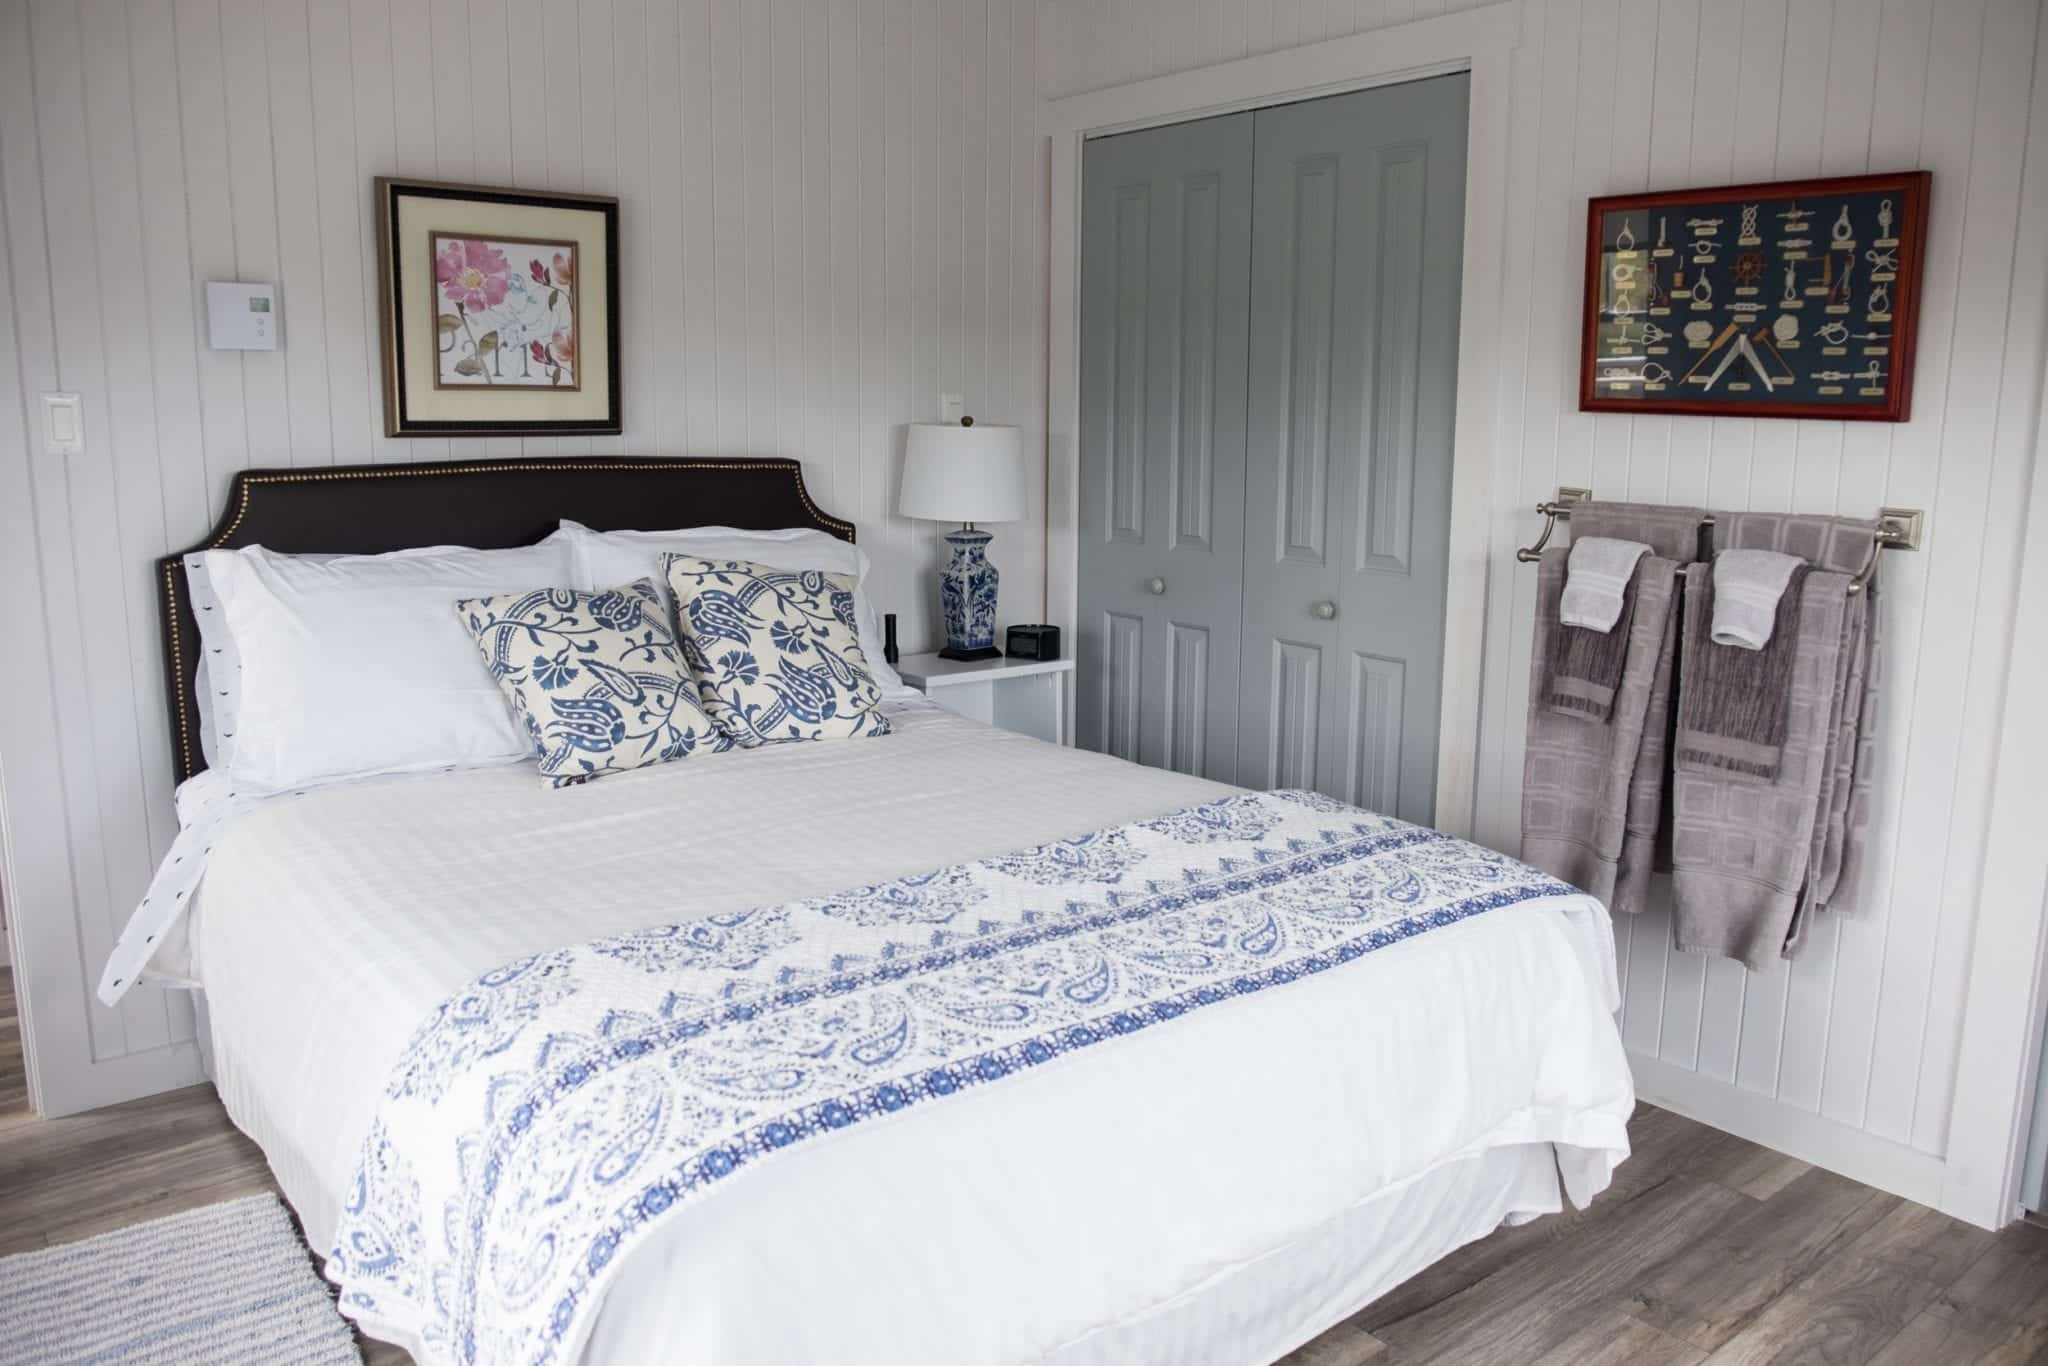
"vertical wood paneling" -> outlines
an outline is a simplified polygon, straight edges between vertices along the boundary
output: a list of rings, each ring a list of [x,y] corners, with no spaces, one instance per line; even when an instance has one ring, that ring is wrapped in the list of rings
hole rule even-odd
[[[1494,563],[1489,586],[1475,831],[1504,848],[1516,844],[1533,578],[1510,554],[1534,529],[1526,507],[1562,483],[1589,483],[1601,496],[1865,516],[1883,504],[1927,507],[1932,531],[1923,553],[1886,557],[1881,599],[1887,645],[1873,832],[1861,890],[1849,908],[1821,917],[1794,963],[1764,974],[1672,951],[1668,891],[1615,931],[1624,987],[1623,1032],[1630,1049],[1748,1092],[1730,1112],[1767,1101],[1936,1155],[1944,1151],[1993,762],[2033,403],[2038,403],[2048,269],[2018,247],[2039,231],[2020,214],[2021,172],[2033,173],[2048,150],[2026,141],[2042,10],[2016,0],[1527,0],[1512,65],[1507,244],[1500,311]],[[1585,196],[1634,189],[1921,167],[1935,175],[1913,421],[1900,425],[1585,415],[1575,412],[1577,297]],[[1142,0],[1060,0],[1044,9],[1042,90],[1056,96],[1322,37],[1344,21],[1320,1],[1217,0],[1203,9],[1192,40],[1130,51],[1157,21]],[[1351,23],[1367,29],[1468,4],[1467,0],[1363,0]]]
[[[906,651],[936,642],[936,528],[893,515],[903,423],[933,417],[940,388],[964,392],[971,413],[1025,426],[1028,450],[1043,429],[1045,170],[1035,129],[1038,63],[1036,0],[573,0],[0,0],[0,189],[7,288],[0,292],[0,462],[26,599],[5,609],[8,638],[47,642],[6,695],[36,715],[37,741],[6,732],[11,902],[22,922],[40,1041],[58,1105],[94,1060],[163,1054],[165,1081],[190,1080],[191,1011],[183,995],[140,992],[111,1012],[88,1000],[86,986],[174,830],[151,559],[204,533],[235,470],[251,465],[594,452],[797,455],[820,505],[858,521],[880,607],[898,613]],[[382,426],[373,177],[383,173],[617,194],[622,200],[624,435],[613,440],[386,440]],[[242,279],[280,285],[282,350],[216,353],[206,346],[205,282]],[[1032,520],[999,529],[1005,619],[1043,619],[1042,496],[1034,475]],[[64,462],[42,456],[38,394],[62,388],[85,396],[87,452]]]

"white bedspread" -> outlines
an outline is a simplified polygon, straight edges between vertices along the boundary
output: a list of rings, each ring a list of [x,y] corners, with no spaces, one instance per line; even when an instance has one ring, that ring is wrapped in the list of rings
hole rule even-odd
[[[1572,1198],[1589,1199],[1623,1154],[1633,1093],[1615,1027],[1611,938],[1599,905],[1576,895],[1490,912],[1287,987],[1242,999],[783,1161],[773,1177],[741,1183],[639,1248],[597,1319],[590,1359],[928,1361],[1250,1359],[1298,1332],[1189,1314],[1213,1287],[1329,1235],[1340,1214],[1408,1197],[1418,1209],[1457,1205],[1428,1182],[1489,1152],[1553,1143]],[[1029,741],[920,706],[899,710],[891,737],[707,756],[559,792],[542,788],[527,765],[372,780],[264,803],[235,817],[218,837],[191,924],[190,972],[206,987],[219,1085],[237,1121],[261,1143],[316,1247],[330,1239],[375,1101],[408,1037],[435,1005],[478,974],[521,955],[644,926],[837,891],[1157,814],[1218,796],[1217,785]],[[1376,1276],[1403,1274],[1508,1214],[1549,1208],[1517,1158],[1512,1181],[1412,1248],[1375,1249]],[[1360,1271],[1328,1292],[1338,1313],[1378,1285]]]

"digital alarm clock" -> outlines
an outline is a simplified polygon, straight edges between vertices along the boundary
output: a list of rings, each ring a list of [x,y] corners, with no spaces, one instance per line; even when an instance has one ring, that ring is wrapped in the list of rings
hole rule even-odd
[[[1060,632],[1058,626],[1046,624],[1025,624],[1009,626],[1006,639],[1006,654],[1013,659],[1038,660],[1048,661],[1060,659]]]

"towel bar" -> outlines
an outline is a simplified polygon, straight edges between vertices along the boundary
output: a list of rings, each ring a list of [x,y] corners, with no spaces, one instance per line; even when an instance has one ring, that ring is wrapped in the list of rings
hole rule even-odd
[[[1925,515],[1922,509],[1883,507],[1877,513],[1877,526],[1868,558],[1850,586],[1849,592],[1862,592],[1875,571],[1880,551],[1887,549],[1917,550],[1921,543]],[[1558,489],[1557,498],[1536,504],[1536,511],[1546,519],[1535,544],[1517,549],[1516,560],[1526,563],[1539,560],[1560,520],[1569,520],[1573,505],[1592,500],[1591,489],[1564,486]],[[1701,520],[1701,527],[1710,528],[1715,525],[1715,515],[1709,514]]]

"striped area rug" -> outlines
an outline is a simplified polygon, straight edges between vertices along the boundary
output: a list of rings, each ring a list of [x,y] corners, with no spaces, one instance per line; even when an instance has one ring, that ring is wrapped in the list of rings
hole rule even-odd
[[[350,1328],[337,1312],[287,1214],[273,1195],[235,1200],[117,1230],[72,1244],[0,1258],[0,1361],[27,1366],[31,1363],[200,1363],[247,1362],[360,1363]]]

